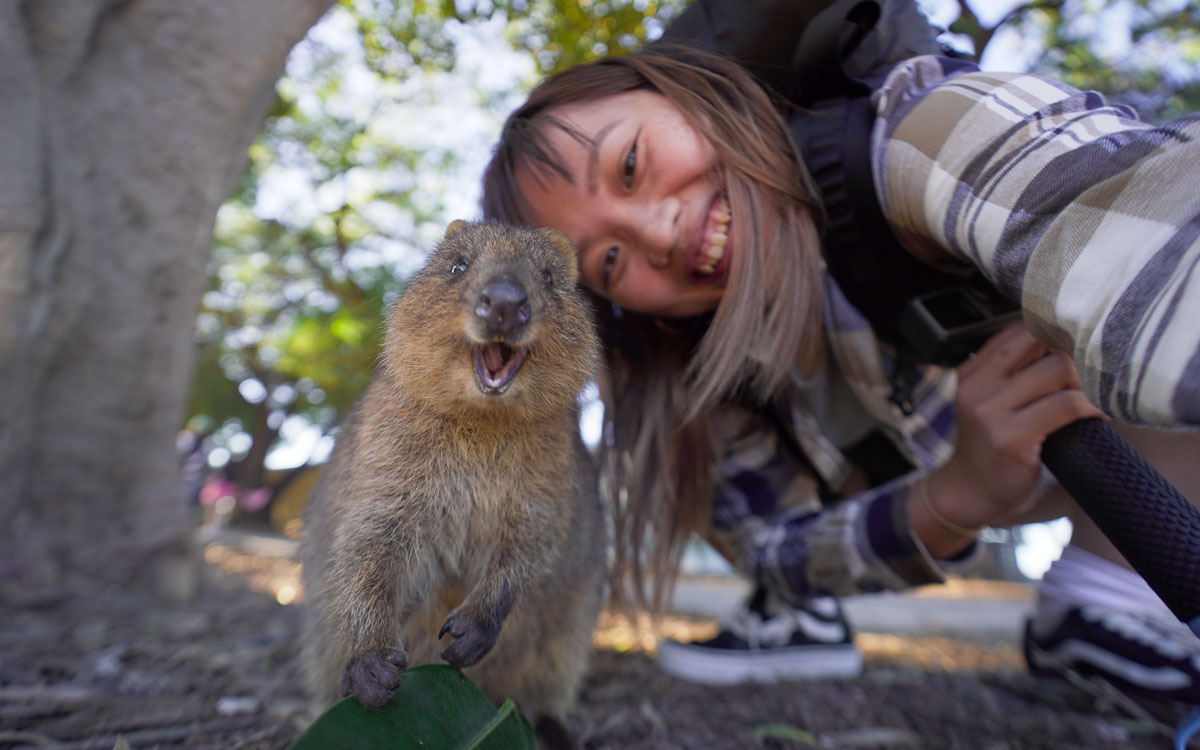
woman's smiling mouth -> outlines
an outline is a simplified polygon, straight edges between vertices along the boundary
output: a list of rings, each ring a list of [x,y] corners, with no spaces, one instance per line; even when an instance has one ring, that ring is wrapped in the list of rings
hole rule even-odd
[[[728,229],[731,216],[728,203],[724,195],[719,195],[715,201],[706,221],[694,274],[699,277],[710,277],[714,275],[725,254],[728,238]]]

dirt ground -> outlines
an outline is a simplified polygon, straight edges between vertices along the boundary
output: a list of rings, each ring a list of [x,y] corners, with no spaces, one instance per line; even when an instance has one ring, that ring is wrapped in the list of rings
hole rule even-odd
[[[299,618],[296,597],[294,561],[213,543],[205,549],[206,581],[200,597],[182,606],[155,605],[116,590],[86,593],[46,592],[20,602],[0,601],[0,747],[111,748],[284,748],[305,728],[304,701],[295,655]],[[1165,707],[1146,708],[1095,686],[1033,680],[1011,646],[930,638],[901,638],[885,634],[861,634],[858,641],[868,664],[860,679],[723,688],[692,685],[659,673],[645,649],[654,647],[654,632],[606,615],[597,632],[597,650],[571,726],[584,749],[840,748],[862,750],[905,748],[984,750],[1171,747],[1166,728],[1176,715]],[[672,619],[666,625],[675,635],[714,629],[715,623]]]

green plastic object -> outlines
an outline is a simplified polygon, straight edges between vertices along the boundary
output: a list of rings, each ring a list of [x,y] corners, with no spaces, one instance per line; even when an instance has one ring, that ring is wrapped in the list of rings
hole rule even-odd
[[[323,714],[290,746],[290,750],[520,750],[536,750],[536,741],[531,725],[508,699],[498,710],[479,689],[457,669],[445,665],[427,664],[406,670],[392,699],[377,711],[366,709],[353,697],[344,698]]]

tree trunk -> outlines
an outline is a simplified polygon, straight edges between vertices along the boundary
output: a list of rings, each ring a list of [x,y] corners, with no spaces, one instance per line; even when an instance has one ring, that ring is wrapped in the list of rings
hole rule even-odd
[[[203,288],[215,213],[240,173],[249,143],[261,125],[287,54],[333,0],[36,0],[0,0],[0,581],[23,588],[69,579],[167,584],[187,568],[190,546],[174,439],[181,422],[193,354],[193,325]]]

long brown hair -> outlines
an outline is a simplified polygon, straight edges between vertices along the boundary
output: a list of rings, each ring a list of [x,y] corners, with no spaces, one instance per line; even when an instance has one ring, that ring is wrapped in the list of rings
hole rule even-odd
[[[532,212],[517,187],[516,171],[527,168],[538,178],[574,179],[547,138],[546,127],[557,127],[581,141],[587,138],[555,115],[556,108],[641,89],[655,90],[672,102],[716,150],[717,169],[731,207],[730,242],[740,249],[732,259],[727,287],[714,313],[694,319],[665,321],[619,308],[597,297],[595,306],[608,366],[607,378],[600,378],[606,419],[600,448],[602,487],[613,511],[615,538],[614,593],[619,600],[631,582],[637,603],[660,609],[675,577],[684,545],[692,531],[707,532],[711,507],[713,446],[705,428],[705,411],[728,397],[765,403],[779,391],[795,365],[809,375],[822,358],[817,218],[820,204],[786,126],[765,90],[743,68],[718,56],[683,47],[660,47],[579,65],[549,77],[509,116],[483,179],[483,212],[486,219],[527,225]]]

